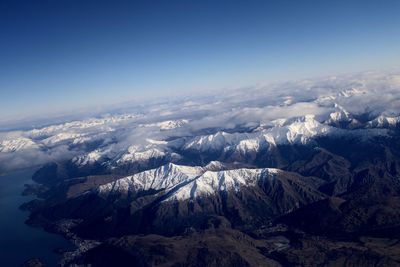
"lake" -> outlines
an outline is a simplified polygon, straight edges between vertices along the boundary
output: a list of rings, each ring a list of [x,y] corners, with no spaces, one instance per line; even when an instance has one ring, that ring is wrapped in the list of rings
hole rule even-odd
[[[18,267],[27,260],[31,258],[38,258],[48,267],[56,266],[61,256],[52,251],[56,248],[73,248],[72,244],[70,243],[60,235],[49,233],[40,228],[32,227],[26,224],[25,221],[28,218],[29,212],[20,210],[18,206],[34,198],[34,196],[21,196],[25,183],[34,183],[31,179],[34,170],[23,170],[0,176],[0,266],[14,267]]]

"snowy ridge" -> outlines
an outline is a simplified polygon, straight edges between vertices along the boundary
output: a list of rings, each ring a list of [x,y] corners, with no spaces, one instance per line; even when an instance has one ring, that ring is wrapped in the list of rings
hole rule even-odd
[[[96,151],[93,151],[84,155],[77,156],[72,159],[72,162],[77,165],[82,166],[88,165],[89,164],[93,164],[97,162],[102,158],[102,153],[98,150],[94,150]]]
[[[195,166],[197,167],[177,165],[170,163],[159,168],[146,171],[120,179],[114,182],[99,186],[95,192],[103,197],[107,197],[111,195],[116,195],[124,197],[143,191],[150,190],[164,190],[168,191],[174,188],[179,188],[169,196],[165,201],[176,200],[183,200],[195,198],[201,196],[211,195],[215,194],[219,191],[239,191],[242,186],[255,186],[260,179],[264,179],[268,177],[274,177],[280,170],[271,168],[253,169],[247,169],[241,168],[232,170],[212,171],[207,168],[210,166],[204,167]],[[221,166],[216,161],[211,164]]]
[[[207,151],[221,150],[224,147],[231,146],[237,144],[243,140],[248,139],[249,135],[245,133],[246,134],[236,133],[232,134],[220,131],[216,133],[208,135],[200,136],[194,138],[185,144],[183,148],[185,150],[193,150],[202,152]]]
[[[204,171],[202,167],[181,166],[170,163],[159,168],[146,171],[134,175],[119,179],[115,182],[103,185],[98,188],[98,193],[104,197],[110,195],[117,194],[127,196],[127,195],[151,189],[158,190],[165,189],[169,189],[178,184],[191,179],[199,175]]]
[[[38,145],[30,139],[21,137],[14,139],[1,141],[0,144],[0,152],[3,153],[8,153],[29,149],[34,149],[38,148]]]
[[[140,125],[140,126],[145,127],[153,127],[153,126],[161,128],[159,129],[162,130],[170,130],[181,127],[188,123],[189,121],[185,119],[181,119],[177,120],[169,120],[156,123]]]
[[[368,122],[367,127],[376,128],[393,127],[397,126],[400,122],[400,116],[392,117],[394,116],[387,116],[381,115],[379,116],[373,120]]]
[[[335,129],[327,125],[322,124],[316,120],[314,115],[311,114],[294,120],[287,124],[286,123],[281,127],[275,127],[269,130],[264,134],[266,140],[274,140],[275,144],[282,143],[284,144],[289,143],[300,143],[305,144],[314,137],[326,134]]]
[[[305,144],[317,136],[327,134],[335,129],[327,125],[322,124],[315,120],[313,115],[308,115],[304,117],[286,120],[281,125],[251,133],[229,133],[221,131],[214,134],[196,136],[188,139],[184,138],[179,142],[179,139],[173,142],[169,142],[161,140],[155,140],[147,138],[142,145],[133,145],[127,148],[125,152],[117,156],[112,160],[116,165],[137,162],[144,162],[153,159],[158,159],[168,157],[178,158],[181,156],[171,151],[178,149],[182,151],[190,151],[204,153],[210,153],[218,151],[233,151],[235,154],[245,156],[249,154],[254,154],[263,149],[280,144],[300,143]],[[84,164],[90,162],[90,160],[83,160],[79,161],[74,161],[78,164]],[[108,157],[113,158],[109,154]]]
[[[322,124],[315,120],[314,115],[306,115],[306,116],[289,120],[281,120],[279,125],[271,128],[252,133],[236,133],[232,134],[224,132],[218,132],[215,134],[207,135],[196,137],[189,141],[183,148],[185,150],[191,150],[203,152],[208,151],[228,150],[231,149],[244,154],[251,152],[257,152],[260,148],[267,147],[270,145],[285,144],[300,143],[305,144],[314,137],[326,134],[334,130],[332,127]]]
[[[237,192],[240,191],[241,187],[248,186],[246,187],[255,186],[258,181],[266,177],[273,176],[280,171],[277,169],[271,169],[266,168],[262,169],[239,169],[215,172],[211,171],[207,171],[197,178],[181,187],[165,201],[177,200],[182,201],[182,200],[193,199],[198,197],[211,196],[221,191],[233,191]]]
[[[51,146],[61,142],[68,141],[72,141],[73,143],[77,143],[81,142],[80,139],[85,136],[83,134],[75,133],[70,133],[66,132],[68,133],[60,133],[45,139],[41,142],[48,146]]]
[[[166,146],[168,142],[155,140],[147,138],[143,143],[143,145],[133,145],[129,147],[126,152],[122,154],[119,158],[115,159],[116,163],[122,163],[137,162],[146,161],[150,159],[154,159],[161,158],[165,157],[167,154],[166,150],[168,150]]]
[[[335,107],[336,111],[329,114],[329,118],[330,117],[328,122],[334,123],[332,122],[349,122],[353,120],[351,114],[342,107],[336,103],[335,102]]]
[[[353,87],[353,88],[343,90],[340,92],[338,94],[339,97],[351,97],[357,95],[366,94],[367,92],[366,90],[361,88],[357,88]]]
[[[86,120],[69,122],[62,124],[54,125],[38,129],[34,129],[28,132],[28,135],[32,138],[36,138],[44,136],[52,136],[58,133],[61,133],[67,131],[80,130],[80,131],[85,129],[88,130],[93,129],[97,129],[101,126],[108,127],[114,124],[120,123],[126,121],[135,119],[139,117],[138,115],[134,114],[122,114],[124,115],[107,116],[103,118],[94,118]],[[108,128],[102,128],[103,130]]]
[[[165,157],[166,153],[156,148],[150,148],[150,149],[142,151],[135,151],[132,149],[130,149],[130,153],[124,154],[121,158],[117,160],[117,163],[136,162],[145,161],[151,159],[160,158]]]

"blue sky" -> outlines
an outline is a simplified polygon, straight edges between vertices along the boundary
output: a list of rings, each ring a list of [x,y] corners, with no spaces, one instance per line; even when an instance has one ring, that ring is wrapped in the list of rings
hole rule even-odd
[[[96,107],[146,97],[180,94],[220,88],[234,88],[258,83],[398,66],[400,57],[400,1],[382,0],[370,1],[366,0],[242,1],[238,0],[224,1],[83,1],[24,1],[2,0],[0,6],[0,120],[36,115],[44,115],[86,107]]]

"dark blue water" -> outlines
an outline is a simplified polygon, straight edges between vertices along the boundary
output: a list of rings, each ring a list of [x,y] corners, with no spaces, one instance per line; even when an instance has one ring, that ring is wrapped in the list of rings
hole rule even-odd
[[[24,188],[24,184],[29,183],[33,183],[31,179],[33,172],[32,170],[24,170],[1,176],[0,177],[0,265],[6,267],[13,267],[19,266],[27,260],[31,258],[39,258],[49,267],[56,266],[60,256],[52,251],[56,248],[70,248],[73,246],[66,240],[62,236],[46,232],[40,228],[30,227],[24,223],[30,213],[20,210],[18,206],[34,198],[31,196],[22,196],[21,193]]]

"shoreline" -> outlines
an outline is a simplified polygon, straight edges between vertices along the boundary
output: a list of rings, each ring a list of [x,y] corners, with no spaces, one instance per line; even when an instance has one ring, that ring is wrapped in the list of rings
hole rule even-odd
[[[35,184],[32,180],[32,175],[38,169],[34,168],[24,168],[7,174],[0,179],[0,186],[2,193],[0,197],[0,207],[5,215],[0,220],[1,236],[0,245],[2,252],[0,256],[0,261],[2,266],[23,266],[31,259],[39,259],[47,266],[57,266],[62,257],[60,248],[64,250],[75,249],[72,243],[67,239],[51,231],[47,231],[44,224],[35,225],[27,222],[32,213],[28,208],[22,206],[36,199],[36,195],[32,192],[23,194],[27,184]]]
[[[33,174],[30,180],[34,183],[28,184],[24,184],[24,189],[20,194],[23,196],[32,196],[32,199],[21,204],[18,209],[28,212],[28,216],[24,223],[30,227],[39,228],[43,231],[60,236],[73,246],[72,248],[54,247],[52,252],[61,256],[58,262],[58,266],[64,266],[81,255],[84,252],[102,243],[96,240],[86,240],[80,238],[69,230],[81,221],[80,220],[68,219],[63,219],[59,221],[51,221],[42,217],[40,218],[33,216],[35,213],[35,209],[40,208],[40,205],[46,205],[46,200],[43,194],[52,189],[44,185],[33,180]]]

